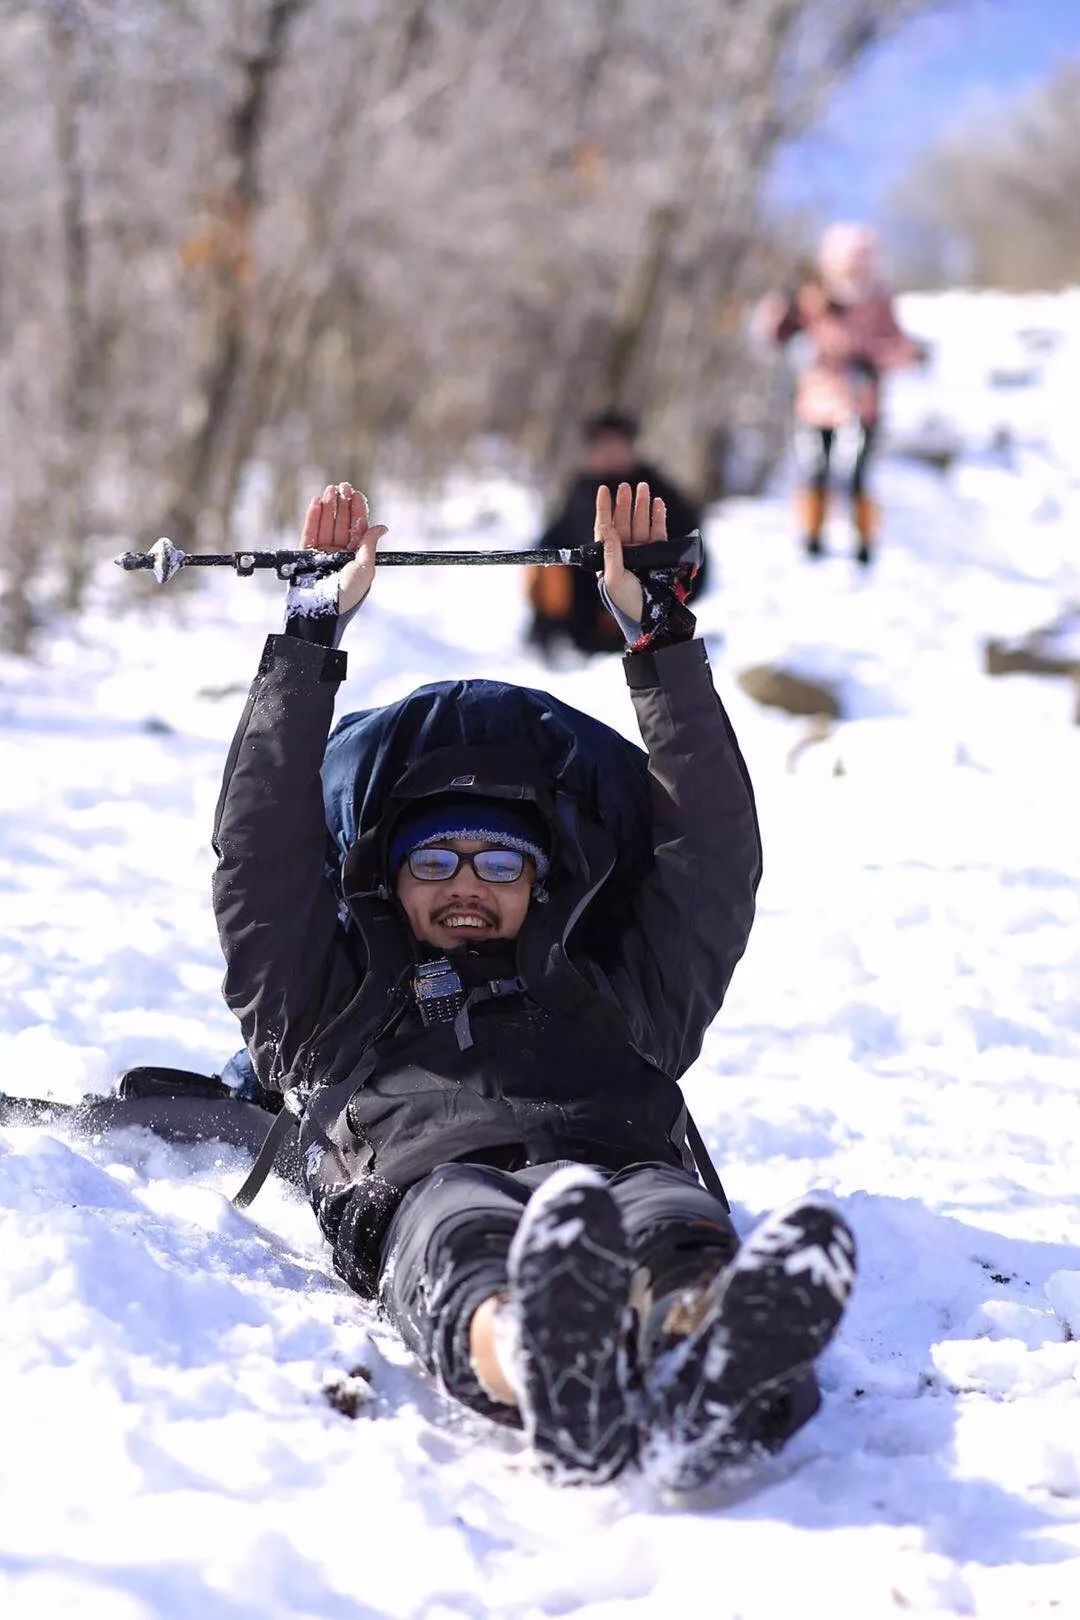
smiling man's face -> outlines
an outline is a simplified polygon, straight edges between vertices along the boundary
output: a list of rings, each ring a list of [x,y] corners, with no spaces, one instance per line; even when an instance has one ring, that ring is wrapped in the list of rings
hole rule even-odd
[[[468,861],[462,861],[453,876],[445,880],[431,881],[414,877],[407,860],[401,866],[394,884],[414,937],[447,952],[483,939],[516,939],[525,919],[536,877],[534,862],[526,857],[521,876],[510,883],[491,883],[479,878]],[[497,841],[451,837],[439,840],[440,846],[464,854],[506,847]]]

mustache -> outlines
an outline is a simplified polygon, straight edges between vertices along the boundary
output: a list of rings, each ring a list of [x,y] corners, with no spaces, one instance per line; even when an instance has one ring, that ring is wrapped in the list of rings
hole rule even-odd
[[[458,903],[445,905],[433,914],[432,920],[437,924],[443,922],[447,917],[460,913],[466,913],[478,916],[491,926],[496,926],[498,920],[496,915],[486,905],[473,902],[466,904]]]

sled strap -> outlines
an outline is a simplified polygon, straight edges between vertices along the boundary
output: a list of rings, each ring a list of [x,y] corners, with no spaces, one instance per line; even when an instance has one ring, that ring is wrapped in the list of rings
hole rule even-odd
[[[298,1119],[287,1108],[283,1108],[275,1118],[260,1148],[251,1171],[231,1201],[237,1209],[248,1208],[272,1170],[279,1151],[288,1133],[298,1128]]]
[[[686,1136],[699,1174],[705,1189],[721,1202],[726,1212],[730,1214],[730,1205],[718,1174],[713,1164],[705,1144],[688,1109],[686,1115]]]
[[[50,1124],[60,1120],[68,1120],[76,1111],[75,1105],[55,1102],[43,1099],[15,1097],[0,1093],[0,1126],[33,1126]]]

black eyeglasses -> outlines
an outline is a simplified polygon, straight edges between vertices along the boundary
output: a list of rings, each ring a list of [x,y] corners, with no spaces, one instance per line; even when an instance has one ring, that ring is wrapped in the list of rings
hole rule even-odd
[[[526,857],[522,852],[509,849],[493,848],[465,854],[443,846],[425,846],[409,852],[408,863],[412,875],[419,880],[432,882],[449,880],[455,876],[463,862],[468,864],[478,878],[489,883],[512,883],[522,876]]]

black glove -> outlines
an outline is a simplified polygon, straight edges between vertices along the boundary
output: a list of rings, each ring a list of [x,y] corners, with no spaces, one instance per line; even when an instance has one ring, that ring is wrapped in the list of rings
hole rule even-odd
[[[691,556],[677,567],[650,570],[637,576],[644,594],[641,621],[633,621],[612,603],[603,584],[603,575],[598,576],[599,594],[621,629],[630,652],[651,651],[693,638],[696,631],[696,618],[686,605],[701,563],[700,535],[695,532],[698,543],[696,556]]]
[[[338,648],[344,631],[362,603],[345,614],[338,613],[338,580],[336,572],[320,574],[296,574],[291,581],[286,603],[285,634],[329,648]]]

